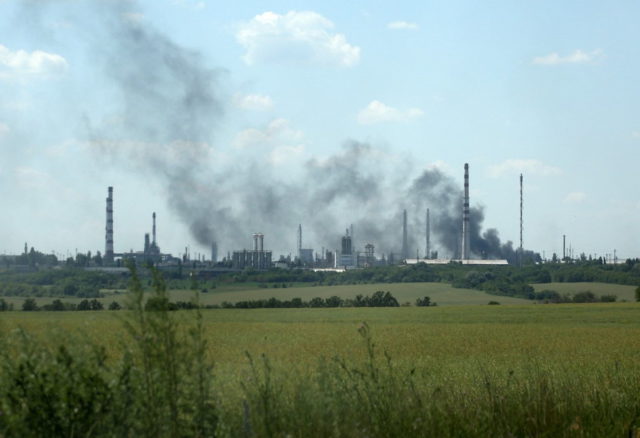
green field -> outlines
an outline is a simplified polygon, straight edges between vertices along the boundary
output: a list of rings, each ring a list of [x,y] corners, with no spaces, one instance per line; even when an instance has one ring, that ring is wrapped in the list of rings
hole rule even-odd
[[[617,301],[627,301],[631,302],[635,301],[635,290],[637,286],[632,286],[591,282],[576,282],[574,283],[552,283],[534,284],[532,285],[536,291],[553,290],[561,294],[568,294],[572,295],[579,292],[589,291],[594,293],[596,296],[611,295],[617,296]]]
[[[581,304],[506,306],[460,306],[423,308],[256,309],[252,310],[216,309],[203,311],[206,333],[210,343],[212,357],[222,366],[243,363],[245,350],[257,354],[265,353],[277,361],[289,362],[293,357],[297,363],[308,365],[323,356],[348,355],[357,350],[360,340],[356,330],[364,320],[369,324],[379,347],[389,351],[398,363],[413,364],[455,364],[459,366],[474,360],[500,360],[504,366],[525,362],[533,356],[567,365],[595,360],[599,363],[640,357],[640,306],[629,303],[614,304]],[[124,335],[122,326],[127,312],[105,312],[7,312],[3,314],[1,326],[5,329],[19,326],[44,336],[57,332],[76,333],[107,344],[116,350]],[[189,318],[190,312],[177,312],[178,318]]]
[[[202,314],[208,354],[212,361],[216,408],[224,425],[221,436],[242,436],[248,408],[256,436],[508,436],[574,436],[572,430],[581,430],[576,436],[626,436],[640,411],[637,393],[640,388],[640,305],[633,303],[540,305],[536,304],[504,306],[469,305],[431,307],[304,309],[204,310]],[[137,343],[123,327],[130,316],[129,311],[105,312],[5,312],[0,323],[0,331],[9,336],[19,326],[32,333],[45,345],[54,346],[63,341],[70,347],[92,344],[106,345],[108,362],[117,364],[122,351]],[[183,327],[193,325],[194,311],[169,312]],[[368,353],[366,340],[360,335],[365,321],[375,348]],[[254,358],[253,367],[247,357],[247,352]]]
[[[491,301],[497,301],[503,304],[526,304],[531,302],[524,299],[491,295],[484,292],[471,289],[454,288],[444,283],[384,283],[378,284],[343,285],[335,286],[298,286],[283,288],[259,288],[256,284],[244,285],[224,285],[199,294],[200,303],[204,305],[219,305],[225,301],[233,303],[238,301],[267,299],[274,297],[283,300],[288,300],[298,297],[308,301],[315,297],[326,298],[336,295],[344,299],[353,298],[357,295],[370,295],[379,290],[388,291],[401,303],[409,303],[414,304],[416,299],[428,296],[439,306],[464,305],[483,305]],[[106,306],[114,300],[123,305],[126,301],[126,292],[104,291],[105,297],[98,299]],[[189,301],[193,299],[195,292],[188,290],[171,290],[170,295],[172,301]],[[19,309],[25,298],[21,297],[5,297],[6,302],[13,303],[15,309]],[[35,297],[39,306],[50,303],[57,298],[47,297]],[[69,297],[59,298],[63,301],[77,304],[83,298]]]

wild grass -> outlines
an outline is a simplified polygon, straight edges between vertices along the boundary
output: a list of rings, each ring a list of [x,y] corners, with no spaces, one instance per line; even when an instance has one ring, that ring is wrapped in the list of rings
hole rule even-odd
[[[636,430],[640,413],[640,306],[631,303],[613,304],[379,308],[218,310],[169,312],[161,306],[168,298],[161,279],[156,277],[154,298],[159,304],[156,311],[145,311],[140,285],[132,284],[130,312],[4,312],[1,325],[0,436],[217,436],[382,437],[393,436],[484,437],[631,436]]]

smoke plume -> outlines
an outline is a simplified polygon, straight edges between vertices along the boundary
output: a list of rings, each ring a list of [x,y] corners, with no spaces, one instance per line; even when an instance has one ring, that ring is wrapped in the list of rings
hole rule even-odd
[[[303,166],[303,174],[294,180],[282,178],[267,166],[249,160],[228,169],[216,162],[213,146],[216,140],[215,133],[225,113],[224,71],[210,66],[200,54],[180,46],[135,14],[135,2],[102,2],[86,38],[88,52],[103,73],[106,86],[113,90],[113,116],[107,124],[87,114],[86,123],[90,144],[102,157],[109,156],[117,163],[125,162],[162,183],[168,204],[189,229],[193,237],[207,249],[216,240],[221,252],[248,247],[251,232],[259,231],[265,233],[265,246],[279,253],[294,252],[297,224],[303,224],[304,247],[339,249],[342,230],[354,224],[354,246],[361,251],[367,242],[375,245],[377,254],[399,253],[402,243],[402,210],[408,209],[410,254],[424,254],[426,208],[431,210],[432,247],[443,257],[459,257],[462,216],[462,186],[437,169],[426,169],[411,177],[414,169],[406,164],[384,159],[384,152],[364,142],[347,139],[338,153],[328,157],[311,159]],[[495,229],[482,231],[484,216],[482,207],[471,208],[471,248],[477,257],[513,258],[512,242],[502,244]]]

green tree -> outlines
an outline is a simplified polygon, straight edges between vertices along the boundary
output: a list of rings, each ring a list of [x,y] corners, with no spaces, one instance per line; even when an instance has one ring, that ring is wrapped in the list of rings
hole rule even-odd
[[[0,298],[0,311],[5,311],[12,310],[12,306],[3,299]]]
[[[22,310],[25,311],[35,311],[39,310],[38,306],[34,298],[26,298],[22,305]]]
[[[636,301],[640,302],[640,286],[638,286],[635,290],[635,297]]]

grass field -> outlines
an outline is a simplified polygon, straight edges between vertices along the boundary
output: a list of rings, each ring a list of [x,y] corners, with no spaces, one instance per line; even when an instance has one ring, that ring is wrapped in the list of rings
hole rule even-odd
[[[635,301],[635,290],[637,286],[631,286],[603,283],[577,282],[573,283],[554,283],[534,284],[532,285],[536,291],[553,290],[561,294],[572,294],[585,291],[592,291],[596,296],[611,295],[616,295],[619,302],[620,301],[627,301],[631,302]]]
[[[216,309],[203,311],[204,322],[212,356],[222,368],[235,367],[246,361],[243,353],[266,354],[276,362],[309,366],[321,357],[348,356],[359,350],[358,327],[364,320],[370,325],[377,345],[390,353],[397,363],[429,367],[456,366],[487,360],[507,367],[525,363],[534,358],[570,366],[594,361],[612,363],[617,360],[640,359],[640,306],[628,303],[613,304],[498,306],[467,306],[424,308],[257,309],[245,310]],[[1,319],[3,329],[20,326],[31,332],[47,336],[53,333],[75,333],[109,345],[111,349],[116,349],[125,336],[122,327],[126,312],[6,312]],[[178,312],[179,318],[189,318],[189,312]]]
[[[640,305],[633,303],[543,305],[418,307],[382,308],[207,310],[202,312],[209,356],[213,361],[214,386],[224,436],[627,436],[640,412],[637,393],[640,388]],[[135,342],[122,327],[130,312],[5,312],[0,323],[0,334],[21,326],[50,346],[63,341],[71,346],[91,342],[107,346],[108,357],[116,358],[123,349]],[[372,357],[361,334],[366,320],[375,352]],[[193,312],[170,312],[186,326],[193,320]],[[390,368],[383,352],[387,352],[394,368]],[[253,357],[254,365],[250,365],[246,352]]]
[[[344,285],[334,286],[317,286],[297,285],[285,288],[259,288],[256,284],[246,285],[224,285],[199,294],[200,303],[206,305],[220,304],[225,301],[233,303],[238,301],[266,299],[273,297],[283,300],[289,300],[298,297],[308,301],[315,297],[327,298],[336,295],[344,299],[353,298],[358,294],[370,295],[379,290],[391,292],[401,304],[407,302],[414,304],[416,299],[428,296],[440,306],[463,305],[483,305],[491,301],[497,301],[503,304],[527,304],[531,301],[518,298],[495,296],[476,290],[454,288],[444,283],[385,283],[379,284]],[[105,291],[105,297],[98,299],[106,306],[113,301],[125,304],[126,292]],[[172,290],[170,296],[172,301],[191,301],[195,293],[189,290]],[[24,297],[5,297],[6,302],[13,303],[15,309],[19,309],[24,301]],[[53,302],[55,298],[47,297],[39,297],[35,299],[39,306]],[[83,299],[74,297],[61,298],[64,302],[78,303]]]

